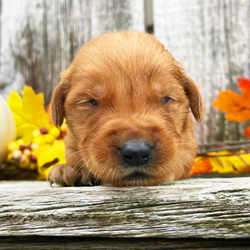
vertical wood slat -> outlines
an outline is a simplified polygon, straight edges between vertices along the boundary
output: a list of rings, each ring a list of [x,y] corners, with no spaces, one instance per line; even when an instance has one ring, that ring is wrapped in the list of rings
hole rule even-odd
[[[129,0],[57,0],[50,1],[46,0],[24,0],[20,3],[15,1],[2,0],[3,9],[2,13],[1,24],[4,28],[2,31],[1,39],[4,43],[1,50],[1,66],[0,86],[6,86],[4,93],[6,95],[13,89],[20,89],[24,83],[33,86],[36,92],[44,92],[47,104],[51,97],[53,88],[59,81],[61,71],[67,68],[70,63],[81,46],[90,39],[108,31],[130,29],[144,31],[144,15],[143,0],[137,0],[132,2]]]
[[[216,97],[219,91],[229,88],[235,91],[238,89],[236,79],[241,77],[250,78],[249,63],[250,65],[250,4],[248,0],[236,1],[219,0],[205,1],[193,0],[189,1],[181,0],[154,0],[154,10],[155,36],[163,42],[166,47],[174,56],[178,60],[184,63],[188,73],[197,83],[202,84],[200,89],[206,108],[206,113],[204,121],[196,127],[197,140],[202,143],[213,140],[234,139],[239,139],[242,132],[242,124],[235,125],[225,121],[224,116],[219,114],[211,105],[212,102]]]

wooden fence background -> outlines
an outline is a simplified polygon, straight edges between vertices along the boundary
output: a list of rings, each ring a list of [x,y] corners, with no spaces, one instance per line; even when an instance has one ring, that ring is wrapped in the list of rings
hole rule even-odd
[[[199,143],[215,141],[243,139],[242,132],[246,124],[236,124],[225,121],[225,116],[217,111],[211,106],[211,102],[215,99],[219,91],[228,88],[237,91],[237,78],[241,77],[250,78],[250,0],[166,0],[107,0],[0,0],[0,90],[2,95],[7,96],[12,89],[20,90],[24,84],[31,85],[37,93],[43,90],[47,104],[50,100],[53,89],[59,81],[60,71],[66,68],[80,47],[90,39],[108,31],[122,30],[126,29],[152,32],[179,61],[183,62],[190,76],[201,86],[200,90],[206,106],[206,115],[204,121],[196,126],[196,138]]]

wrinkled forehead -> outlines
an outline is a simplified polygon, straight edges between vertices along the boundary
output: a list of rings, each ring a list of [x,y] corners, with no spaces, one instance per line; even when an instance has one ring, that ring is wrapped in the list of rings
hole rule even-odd
[[[120,40],[116,37],[104,36],[86,44],[79,52],[75,58],[70,68],[68,76],[72,88],[76,88],[81,92],[85,92],[98,97],[106,93],[110,96],[111,95],[121,96],[125,94],[129,95],[134,92],[141,93],[149,92],[155,90],[160,93],[168,92],[172,88],[173,84],[180,82],[181,72],[181,68],[169,52],[165,50],[162,44],[154,38],[142,35],[144,37],[134,37],[132,41],[124,39]]]
[[[136,67],[137,70],[130,70],[130,68],[123,64],[122,66],[108,62],[106,63],[110,67],[96,67],[95,65],[87,66],[86,68],[79,70],[74,70],[74,72],[71,76],[72,87],[77,87],[79,91],[86,92],[90,92],[95,95],[100,96],[104,93],[120,95],[131,92],[131,91],[138,92],[142,92],[149,91],[155,89],[161,94],[170,91],[173,85],[180,86],[180,80],[174,69],[165,65],[148,65],[140,67]]]
[[[81,71],[76,72],[71,76],[72,88],[79,94],[86,94],[94,98],[98,98],[106,96],[119,98],[124,98],[124,96],[132,98],[133,95],[141,95],[148,96],[154,93],[161,95],[159,96],[165,95],[178,89],[182,89],[180,83],[171,70],[159,68],[155,70],[152,66],[152,69],[143,71],[143,69],[137,74],[135,73],[131,74],[128,70],[119,68],[114,65],[110,65],[110,69],[104,69],[92,67],[90,68],[86,68],[83,72]]]

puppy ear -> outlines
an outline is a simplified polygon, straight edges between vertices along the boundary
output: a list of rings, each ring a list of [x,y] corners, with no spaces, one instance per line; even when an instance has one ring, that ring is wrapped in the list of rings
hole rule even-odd
[[[205,110],[204,106],[199,90],[193,80],[187,76],[185,78],[185,83],[184,81],[183,87],[189,100],[190,107],[193,114],[197,122],[201,122],[202,118],[203,120],[204,110]]]
[[[69,78],[71,68],[70,67],[65,70],[61,72],[61,80],[60,82],[56,87],[53,93],[51,104],[51,107],[50,118],[52,122],[55,126],[59,127],[62,125],[64,117],[65,117],[65,108],[64,106],[67,94],[68,94],[70,87],[69,83],[68,82],[68,76]]]
[[[64,82],[60,82],[56,87],[53,93],[51,104],[51,107],[50,118],[52,122],[55,126],[59,127],[62,125],[65,114],[64,105],[66,97],[67,92],[67,88],[65,83]]]

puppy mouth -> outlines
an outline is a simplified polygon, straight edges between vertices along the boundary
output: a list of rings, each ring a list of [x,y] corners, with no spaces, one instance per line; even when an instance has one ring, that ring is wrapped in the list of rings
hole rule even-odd
[[[127,182],[135,181],[142,180],[140,181],[151,179],[149,178],[153,178],[149,175],[144,173],[135,172],[133,173],[128,175],[122,178],[122,181]]]

